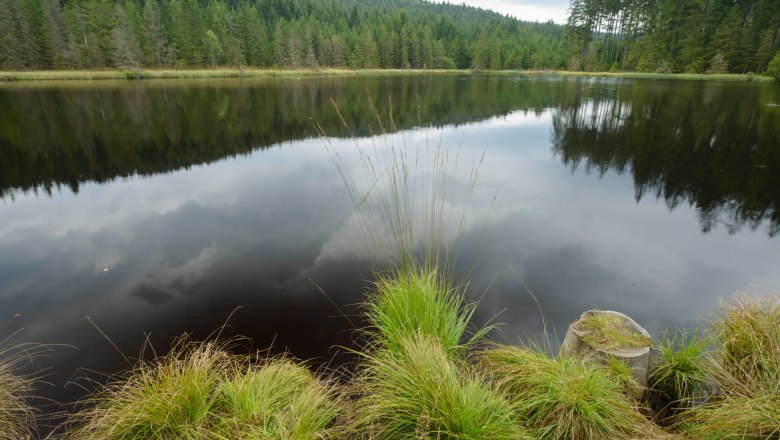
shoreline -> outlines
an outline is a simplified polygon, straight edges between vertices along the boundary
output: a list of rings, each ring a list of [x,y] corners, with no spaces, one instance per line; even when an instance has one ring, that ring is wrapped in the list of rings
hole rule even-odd
[[[32,71],[0,71],[0,82],[33,81],[75,81],[116,80],[172,79],[250,78],[287,78],[343,76],[398,75],[471,75],[475,73],[471,70],[444,70],[430,69],[424,70],[402,69],[302,69],[295,70],[279,69],[244,69],[218,68],[214,69],[143,69],[135,71],[125,70],[68,70],[64,71],[54,70]],[[611,78],[689,80],[699,81],[770,82],[774,79],[767,76],[747,74],[705,74],[671,73],[619,72],[594,72],[543,70],[502,70],[498,71],[482,70],[478,75],[495,76],[545,76]]]

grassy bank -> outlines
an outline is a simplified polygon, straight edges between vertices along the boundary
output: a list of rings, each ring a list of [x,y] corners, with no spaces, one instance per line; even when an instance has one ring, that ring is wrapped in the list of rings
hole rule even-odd
[[[142,69],[137,71],[119,70],[32,71],[0,71],[0,81],[44,81],[67,80],[152,79],[223,78],[266,78],[283,77],[293,78],[313,76],[393,75],[425,75],[436,74],[459,75],[470,75],[475,72],[468,70],[430,70],[392,69],[304,69],[300,70],[215,68],[216,69]],[[772,81],[772,77],[748,74],[690,74],[684,73],[674,74],[628,72],[590,72],[514,70],[491,71],[483,70],[478,74],[492,76],[549,76],[582,77],[689,80],[704,81]]]
[[[699,334],[684,336],[679,332],[660,341],[660,359],[652,369],[649,396],[662,406],[651,412],[652,400],[640,400],[627,389],[618,369],[570,357],[552,357],[540,347],[489,344],[482,339],[491,328],[471,328],[468,322],[474,307],[459,289],[430,268],[408,268],[384,274],[372,287],[363,306],[369,326],[358,331],[366,343],[351,377],[338,383],[326,372],[314,372],[293,358],[235,354],[228,343],[180,341],[169,355],[137,365],[97,390],[66,423],[61,438],[86,439],[252,438],[271,439],[610,439],[615,438],[780,439],[780,298],[741,297],[728,303]],[[32,383],[4,367],[0,369],[0,428],[23,439],[30,433],[32,410],[24,404]]]

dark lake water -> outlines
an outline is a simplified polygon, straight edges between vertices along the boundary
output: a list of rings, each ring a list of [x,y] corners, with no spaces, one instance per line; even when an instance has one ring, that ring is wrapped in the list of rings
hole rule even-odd
[[[127,356],[137,356],[145,339],[163,353],[174,337],[188,331],[195,339],[207,337],[238,307],[225,334],[251,337],[254,347],[288,351],[321,364],[338,355],[333,346],[352,346],[352,323],[342,315],[354,313],[370,275],[366,250],[354,233],[361,214],[347,205],[342,171],[368,192],[360,152],[383,152],[387,146],[424,156],[439,144],[457,159],[447,210],[462,212],[470,164],[484,156],[458,254],[474,268],[474,293],[482,297],[477,320],[481,323],[496,314],[503,325],[493,338],[510,342],[542,334],[540,307],[552,331],[562,337],[567,324],[588,308],[603,308],[624,311],[655,334],[668,326],[694,326],[737,290],[765,294],[780,289],[780,153],[780,87],[774,84],[664,81],[617,79],[414,76],[246,80],[20,83],[0,87],[0,336],[16,333],[11,342],[62,343],[38,363],[49,370],[41,395],[65,402],[84,394],[72,381],[84,369],[110,374],[127,366],[123,358],[88,320],[88,316]],[[377,120],[398,130],[383,136]],[[317,136],[317,124],[328,137]]]

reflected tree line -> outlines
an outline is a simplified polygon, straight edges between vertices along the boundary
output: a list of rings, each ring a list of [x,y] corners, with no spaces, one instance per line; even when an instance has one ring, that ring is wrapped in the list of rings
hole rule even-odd
[[[721,223],[732,233],[747,225],[754,229],[766,223],[770,237],[780,232],[780,109],[780,88],[771,84],[759,86],[747,84],[658,82],[643,84],[623,82],[569,90],[554,114],[552,140],[554,153],[573,170],[580,167],[603,174],[611,170],[633,175],[637,202],[649,193],[665,200],[670,209],[687,202],[697,209],[702,230],[706,233]]]
[[[50,192],[65,187],[77,193],[84,182],[106,182],[129,176],[148,176],[212,162],[282,143],[316,137],[315,122],[330,137],[366,136],[381,132],[377,119],[388,129],[391,118],[399,130],[430,125],[458,125],[516,111],[540,113],[553,109],[552,152],[572,169],[580,167],[603,174],[611,170],[633,175],[637,201],[649,193],[664,199],[671,209],[684,202],[696,207],[705,233],[721,223],[733,232],[748,224],[753,229],[767,223],[770,236],[780,232],[780,109],[780,88],[773,84],[652,81],[535,80],[506,77],[401,76],[386,77],[262,80],[116,82],[96,86],[8,87],[0,89],[0,198],[12,198],[20,192]]]
[[[505,114],[521,108],[541,112],[556,100],[557,88],[551,83],[540,83],[531,88],[517,86],[516,80],[501,77],[472,80],[466,77],[436,76],[304,79],[300,80],[223,80],[206,83],[178,81],[174,85],[161,81],[131,83],[121,82],[82,87],[0,88],[0,197],[8,198],[18,191],[50,192],[63,186],[77,192],[83,182],[105,182],[134,175],[147,176],[211,162],[289,141],[300,140],[316,136],[315,122],[329,136],[364,136],[380,132],[376,115],[387,128],[391,119],[399,130],[422,126],[459,124]],[[341,116],[349,126],[344,127]]]

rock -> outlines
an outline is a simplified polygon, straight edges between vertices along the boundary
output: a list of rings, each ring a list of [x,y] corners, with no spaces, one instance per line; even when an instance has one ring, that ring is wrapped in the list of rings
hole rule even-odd
[[[652,341],[648,332],[629,317],[621,313],[612,311],[597,311],[591,310],[582,314],[579,319],[570,325],[560,349],[560,356],[571,356],[606,364],[611,356],[623,362],[632,370],[632,377],[638,386],[635,394],[642,394],[647,385],[651,346]]]

